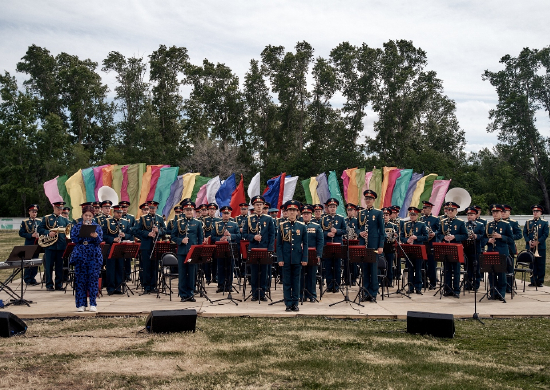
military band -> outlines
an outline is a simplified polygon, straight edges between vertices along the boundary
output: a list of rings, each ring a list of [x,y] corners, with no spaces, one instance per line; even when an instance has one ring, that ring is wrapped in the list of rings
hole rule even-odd
[[[434,203],[423,201],[421,210],[414,206],[408,207],[408,220],[400,220],[398,205],[378,210],[373,207],[377,194],[372,189],[363,192],[366,208],[361,210],[351,202],[346,205],[347,218],[337,214],[338,200],[330,197],[323,205],[303,205],[295,199],[282,205],[282,218],[276,218],[277,209],[270,209],[261,195],[250,199],[255,211],[250,214],[247,202],[239,205],[240,215],[233,220],[230,206],[220,208],[221,218],[216,217],[218,206],[214,203],[197,207],[189,198],[174,207],[175,217],[165,224],[163,218],[156,214],[157,202],[149,201],[140,206],[143,214],[138,220],[126,212],[130,203],[125,200],[114,206],[110,200],[82,203],[95,213],[94,220],[101,227],[104,243],[109,244],[136,239],[140,241],[141,285],[145,294],[155,291],[159,269],[157,258],[152,258],[155,243],[164,237],[177,244],[178,267],[171,270],[178,273],[178,294],[182,301],[194,301],[197,278],[196,265],[184,262],[191,246],[204,244],[209,236],[211,244],[222,241],[238,246],[241,239],[250,241],[249,249],[264,248],[277,253],[278,265],[281,269],[285,305],[289,311],[297,311],[299,300],[317,302],[318,264],[308,265],[308,248],[315,248],[319,265],[324,264],[321,276],[329,291],[339,292],[342,276],[353,285],[359,277],[362,282],[362,300],[375,302],[380,286],[377,263],[362,263],[360,267],[342,265],[342,259],[324,258],[323,249],[327,243],[342,244],[343,238],[359,240],[359,244],[385,257],[387,263],[386,284],[393,286],[396,239],[401,243],[426,246],[428,260],[410,257],[407,263],[409,293],[420,293],[424,286],[434,290],[438,282],[432,242],[463,243],[465,256],[463,285],[465,290],[478,290],[482,279],[480,255],[486,251],[499,253],[509,259],[506,272],[489,273],[489,299],[505,301],[505,297],[514,287],[513,279],[514,257],[517,252],[515,242],[523,236],[527,248],[535,257],[530,287],[543,287],[545,274],[546,242],[550,225],[542,218],[543,206],[532,205],[533,218],[526,222],[522,231],[517,221],[510,219],[511,205],[490,205],[492,220],[480,219],[481,207],[474,205],[466,209],[466,222],[457,217],[459,205],[454,202],[444,203],[445,216],[439,218],[431,214]],[[37,218],[38,206],[34,204],[28,208],[29,217],[20,224],[19,235],[25,239],[25,245],[36,245],[39,236],[48,236],[54,244],[45,247],[44,264],[47,291],[62,290],[63,264],[62,256],[67,244],[65,234],[67,226],[79,224],[82,220],[69,221],[68,216],[71,211],[63,202],[54,202],[54,212],[41,220]],[[207,281],[218,281],[216,293],[230,292],[232,287],[237,258],[218,256],[205,268]],[[121,258],[107,260],[104,284],[109,295],[122,293],[121,287],[129,275],[129,262]],[[271,284],[269,280],[271,265],[252,264],[250,274],[253,301],[265,300]],[[446,261],[444,265],[443,295],[460,297],[460,263]],[[25,268],[24,282],[29,285],[37,285],[35,268]],[[427,285],[423,285],[422,273],[425,264]],[[402,267],[398,262],[396,267],[399,273]]]

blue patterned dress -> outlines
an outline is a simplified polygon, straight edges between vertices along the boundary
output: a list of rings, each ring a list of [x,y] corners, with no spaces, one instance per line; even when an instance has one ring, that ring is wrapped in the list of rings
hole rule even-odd
[[[103,262],[103,258],[100,245],[103,239],[103,233],[100,225],[93,220],[91,224],[96,226],[96,232],[99,236],[95,238],[83,238],[79,237],[80,230],[82,226],[82,221],[72,227],[71,232],[71,240],[76,244],[70,259],[70,264],[74,264],[75,280],[75,297],[76,307],[87,306],[87,292],[89,292],[89,300],[90,306],[96,306],[96,298],[98,291],[98,280]]]

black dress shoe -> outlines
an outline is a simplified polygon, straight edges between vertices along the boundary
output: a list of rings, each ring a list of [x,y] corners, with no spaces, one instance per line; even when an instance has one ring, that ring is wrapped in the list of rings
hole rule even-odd
[[[107,295],[110,296],[114,294],[114,292],[107,292]]]
[[[251,301],[258,301],[258,297],[253,297],[252,296]]]
[[[315,302],[315,298],[309,298],[309,300],[312,304],[313,303]]]
[[[196,302],[196,299],[193,297],[191,297],[187,300],[190,302]]]
[[[435,290],[436,288],[436,286],[431,285],[427,288],[430,290]]]
[[[36,281],[32,281],[32,282],[26,284],[29,286],[35,286],[40,285],[40,283]]]
[[[64,289],[62,288],[55,288],[55,291],[64,291]]]
[[[420,290],[416,290],[415,292],[416,294],[420,294],[421,296],[422,292]]]
[[[537,283],[537,287],[543,287],[543,283],[539,283],[538,285]]]
[[[54,291],[56,290],[52,287],[48,287],[47,290],[48,291]]]
[[[216,293],[219,293],[224,291],[224,289],[222,287],[218,287],[216,291]]]
[[[292,311],[299,311],[299,307],[297,305],[293,305],[291,308]]]
[[[285,311],[288,312],[292,311],[292,307],[291,306],[287,306]]]
[[[263,296],[265,297],[261,297],[260,300],[265,302],[268,301],[267,297]]]
[[[450,292],[447,291],[443,293],[443,296],[452,296],[453,294],[454,293]]]

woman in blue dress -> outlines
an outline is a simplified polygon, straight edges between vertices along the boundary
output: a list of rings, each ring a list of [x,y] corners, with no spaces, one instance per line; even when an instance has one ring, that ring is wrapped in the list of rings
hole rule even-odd
[[[98,283],[100,272],[103,262],[103,258],[100,246],[103,238],[103,233],[100,225],[94,220],[93,207],[89,206],[84,206],[82,210],[82,221],[72,227],[71,232],[71,240],[76,244],[71,256],[70,263],[74,264],[75,280],[75,299],[78,312],[83,312],[87,304],[87,292],[89,295],[90,311],[94,312],[97,311],[96,302],[96,298],[98,291]],[[83,225],[96,225],[96,230],[90,237],[84,238],[78,236]]]

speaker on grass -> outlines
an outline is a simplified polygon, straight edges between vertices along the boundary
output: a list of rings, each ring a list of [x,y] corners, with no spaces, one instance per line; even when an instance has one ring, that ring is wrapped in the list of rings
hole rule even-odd
[[[150,313],[146,321],[146,330],[151,333],[191,332],[195,332],[197,313],[195,309],[186,309],[182,310],[155,310]]]
[[[429,334],[435,337],[442,337],[453,338],[455,331],[454,317],[452,314],[432,313],[427,312],[407,311],[407,332],[414,334]]]
[[[15,315],[10,312],[0,312],[0,337],[9,337],[25,333],[27,329],[27,325],[20,319]]]

